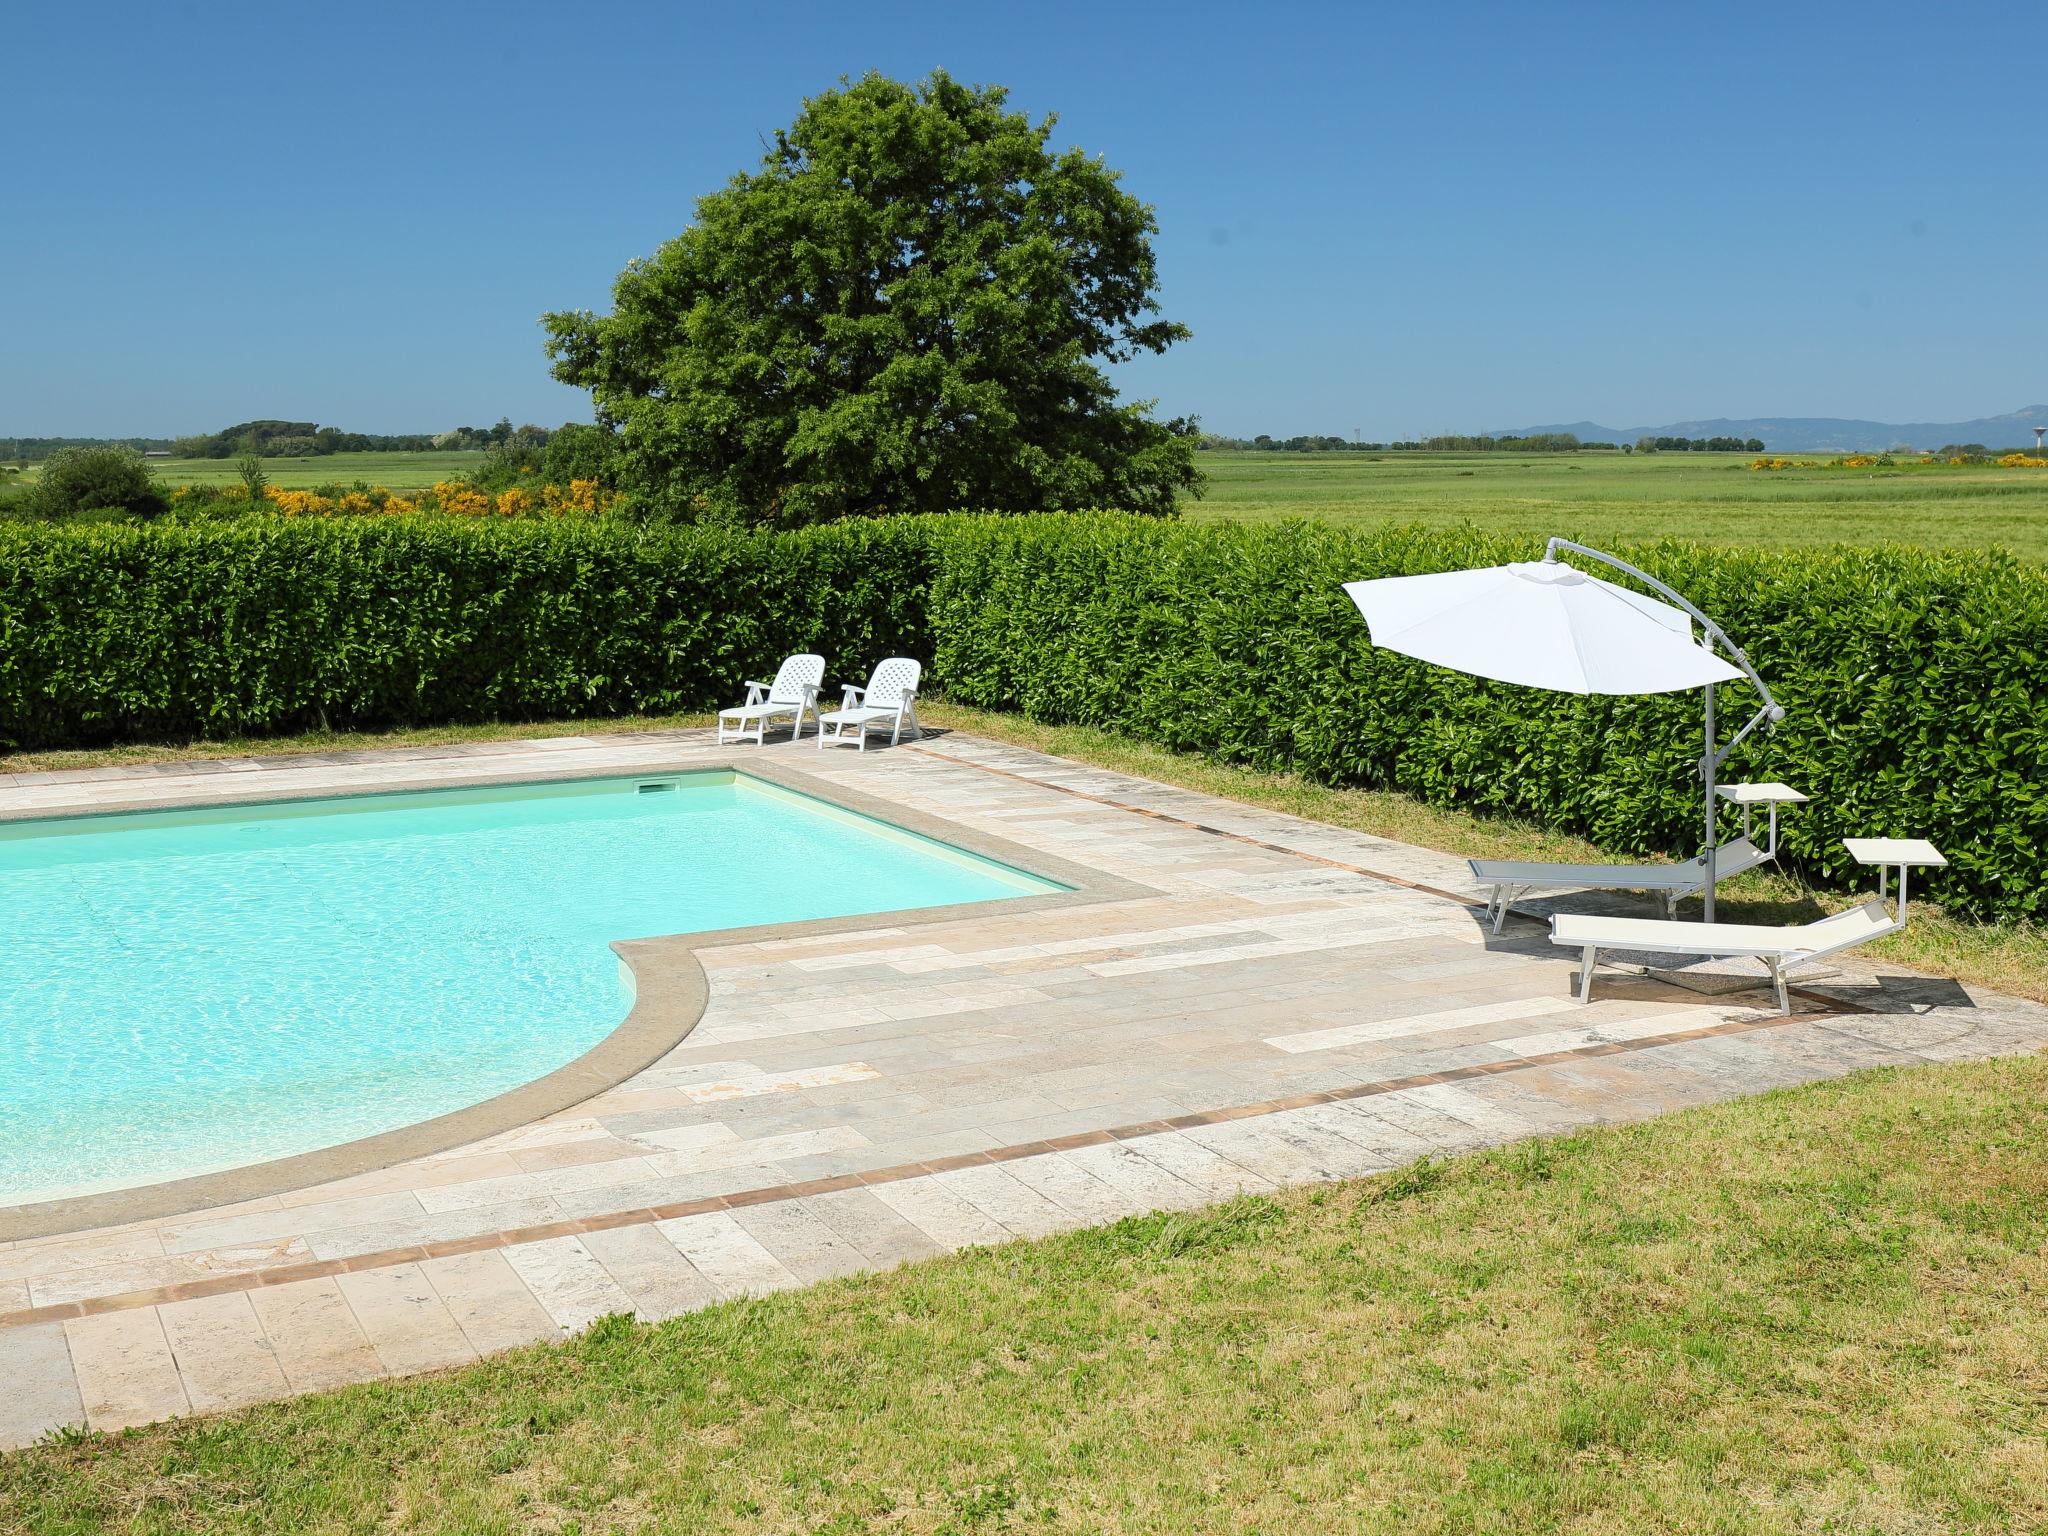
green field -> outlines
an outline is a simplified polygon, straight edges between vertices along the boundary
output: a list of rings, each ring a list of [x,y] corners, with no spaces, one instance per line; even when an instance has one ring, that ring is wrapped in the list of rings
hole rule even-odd
[[[1300,515],[1351,523],[1391,521],[1451,525],[1468,522],[1493,531],[1564,535],[1592,543],[1671,536],[1728,544],[1783,545],[1907,543],[1939,547],[2003,547],[2033,559],[2048,559],[2048,470],[1945,465],[1883,469],[1752,471],[1749,454],[1405,454],[1204,452],[1198,461],[1209,477],[1208,495],[1188,509],[1189,517],[1261,519]]]
[[[439,481],[459,479],[475,471],[485,456],[481,451],[349,453],[307,458],[266,458],[261,462],[270,482],[282,488],[307,488],[331,484],[347,485],[360,481],[394,490],[423,489]],[[192,484],[222,485],[239,482],[239,474],[232,459],[175,459],[150,461],[151,469],[165,486]]]
[[[2004,548],[2031,559],[2048,561],[2048,470],[1958,466],[1752,471],[1750,454],[1399,454],[1204,452],[1198,460],[1209,480],[1206,497],[1186,507],[1189,518],[1267,519],[1301,515],[1348,523],[1415,522],[1439,526],[1470,523],[1490,530],[1567,536],[1594,543],[1673,536],[1734,545],[1915,544],[1935,547]],[[409,491],[475,472],[484,455],[474,451],[355,454],[263,461],[270,482],[285,489],[364,482]],[[238,478],[232,460],[151,460],[151,469],[165,485],[231,483]]]

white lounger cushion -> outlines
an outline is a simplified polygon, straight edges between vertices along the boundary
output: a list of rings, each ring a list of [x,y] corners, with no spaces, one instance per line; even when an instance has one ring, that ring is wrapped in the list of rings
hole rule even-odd
[[[1560,914],[1552,919],[1552,940],[1561,946],[1723,957],[1776,957],[1784,964],[1804,962],[1891,932],[1900,926],[1881,901],[1872,900],[1852,909],[1805,924],[1786,927],[1608,917],[1588,914]]]

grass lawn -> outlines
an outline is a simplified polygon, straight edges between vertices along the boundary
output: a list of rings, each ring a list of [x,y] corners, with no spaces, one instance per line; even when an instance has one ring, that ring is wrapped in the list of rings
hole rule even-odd
[[[37,1449],[0,1461],[0,1528],[27,1533],[91,1532],[995,1532],[1534,1532],[2037,1532],[2048,1511],[2048,1059],[1881,1072],[1330,1186],[930,1261],[645,1326],[607,1318],[578,1341],[526,1349],[457,1372]]]
[[[1492,531],[1563,535],[1589,543],[1674,536],[1733,545],[1914,544],[1938,547],[2003,547],[2034,560],[2048,558],[2048,470],[1945,465],[1886,469],[1750,471],[1752,455],[1685,453],[1642,455],[1595,453],[1564,455],[1469,454],[1202,453],[1198,461],[1211,480],[1206,498],[1187,507],[1191,519],[1307,516],[1349,523],[1392,521],[1447,525],[1469,522]]]

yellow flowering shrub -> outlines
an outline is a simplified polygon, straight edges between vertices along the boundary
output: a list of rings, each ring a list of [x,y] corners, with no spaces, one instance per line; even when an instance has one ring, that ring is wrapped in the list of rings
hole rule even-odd
[[[2023,467],[2041,467],[2048,468],[2048,457],[2033,455],[2022,452],[2014,452],[2000,457],[1997,461],[1999,466],[2008,468]]]
[[[595,514],[607,510],[617,499],[616,493],[606,491],[593,479],[572,479],[567,490],[552,485],[544,486],[542,492],[542,503],[548,510],[557,514],[575,512]]]
[[[458,516],[489,516],[496,510],[495,500],[488,494],[475,489],[464,482],[436,482],[431,491],[443,512]]]
[[[334,500],[312,491],[267,487],[264,495],[283,516],[332,516],[338,504]]]
[[[297,518],[400,516],[436,512],[465,517],[504,517],[595,515],[611,510],[620,497],[593,480],[576,479],[567,486],[519,484],[495,495],[462,481],[440,481],[427,490],[400,495],[380,486],[359,485],[344,491],[331,486],[321,490],[266,486],[262,498],[263,509],[279,516]],[[173,488],[168,495],[172,507],[194,512],[219,503],[247,503],[248,493],[242,484],[219,486],[189,485]]]

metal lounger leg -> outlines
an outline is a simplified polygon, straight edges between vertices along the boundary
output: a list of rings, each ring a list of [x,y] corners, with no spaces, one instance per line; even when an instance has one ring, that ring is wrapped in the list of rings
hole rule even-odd
[[[1597,947],[1589,945],[1583,948],[1580,976],[1579,999],[1581,1004],[1589,1004],[1593,974],[1598,952]]]
[[[1788,989],[1782,961],[1775,957],[1766,957],[1766,962],[1769,968],[1780,1013],[1785,1016],[1790,1014]]]
[[[1497,887],[1498,897],[1497,907],[1493,914],[1492,932],[1496,937],[1502,933],[1506,917],[1510,915],[1513,903],[1529,892],[1534,887],[1519,887],[1512,885],[1504,884]]]

